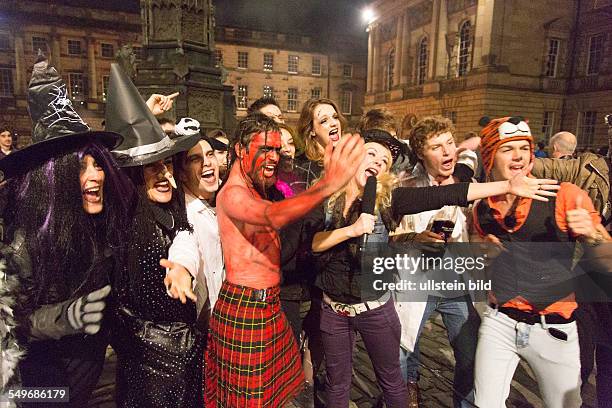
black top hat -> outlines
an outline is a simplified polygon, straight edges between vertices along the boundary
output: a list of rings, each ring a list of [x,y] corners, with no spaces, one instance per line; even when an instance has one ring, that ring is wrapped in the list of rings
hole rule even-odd
[[[366,144],[372,142],[381,144],[390,150],[393,162],[395,162],[400,155],[405,155],[407,152],[406,145],[395,138],[389,133],[385,131],[377,129],[371,129],[363,132],[362,136]]]
[[[48,64],[47,59],[39,52],[37,61],[34,65],[28,91],[28,107],[31,118],[34,124],[32,137],[33,143],[22,150],[16,151],[8,155],[0,161],[0,181],[21,174],[38,165],[57,154],[72,151],[93,141],[98,141],[110,149],[115,148],[123,140],[120,135],[112,132],[92,131],[74,109],[67,93],[65,84],[56,69]]]
[[[124,138],[123,143],[112,152],[121,167],[141,166],[162,160],[179,152],[187,150],[194,146],[198,141],[200,137],[199,133],[176,137],[172,139],[166,135],[153,114],[149,109],[135,86],[129,78],[117,64],[111,64],[109,86],[107,96],[105,122],[106,130],[120,133]]]

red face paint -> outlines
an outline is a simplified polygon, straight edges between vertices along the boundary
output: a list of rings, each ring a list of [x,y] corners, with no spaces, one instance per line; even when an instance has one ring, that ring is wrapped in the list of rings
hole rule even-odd
[[[251,140],[241,159],[244,172],[250,177],[253,182],[264,187],[270,186],[276,182],[277,169],[280,158],[280,152],[282,145],[280,132],[271,131],[273,132],[263,132],[253,135]]]

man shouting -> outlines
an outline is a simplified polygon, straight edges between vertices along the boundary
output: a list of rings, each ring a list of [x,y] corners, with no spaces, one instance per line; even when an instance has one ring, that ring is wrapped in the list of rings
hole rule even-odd
[[[256,112],[240,122],[231,147],[232,160],[229,177],[217,196],[217,213],[226,269],[226,277],[212,315],[208,348],[206,355],[206,377],[205,384],[206,406],[223,408],[260,406],[281,407],[295,396],[303,384],[303,374],[297,346],[287,321],[280,308],[280,245],[278,229],[302,217],[347,183],[356,171],[364,153],[362,139],[356,135],[345,136],[334,148],[329,144],[324,157],[324,176],[308,190],[289,199],[277,202],[266,200],[275,184],[280,157],[281,135],[276,122]]]

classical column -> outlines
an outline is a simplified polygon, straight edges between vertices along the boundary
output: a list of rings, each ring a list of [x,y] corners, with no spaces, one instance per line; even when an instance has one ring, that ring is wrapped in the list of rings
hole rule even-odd
[[[478,0],[476,22],[473,49],[473,69],[483,65],[488,66],[499,64],[498,58],[501,54],[503,19],[504,19],[505,0],[493,1],[495,0]]]
[[[373,46],[372,69],[372,92],[376,92],[380,91],[379,76],[379,70],[381,63],[380,59],[379,40],[379,27],[375,26],[372,31],[373,39]]]
[[[404,52],[403,47],[403,31],[404,21],[401,15],[397,17],[396,30],[394,65],[395,66],[394,73],[393,82],[393,86],[396,86],[400,84],[400,78],[402,70],[402,56]]]
[[[93,100],[98,99],[98,83],[96,65],[96,43],[95,39],[91,37],[87,37],[87,53],[88,57],[89,91],[89,98]]]
[[[374,35],[373,28],[371,25],[368,28],[368,50],[367,73],[367,93],[371,93],[372,91],[373,80],[372,76],[373,70],[373,39]]]
[[[53,33],[51,35],[51,61],[53,65],[59,71],[57,72],[62,72],[61,65],[61,47],[59,34]]]
[[[25,91],[25,87],[24,74],[26,73],[26,69],[24,69],[25,62],[24,51],[23,39],[20,34],[14,31],[15,35],[14,39],[15,59],[15,78],[14,91],[15,95],[23,95]]]
[[[434,17],[432,22],[436,27],[433,38],[435,38],[435,49],[430,52],[430,64],[429,71],[433,78],[445,78],[447,74],[448,57],[447,50],[447,35],[449,32],[447,12],[446,6],[447,2],[440,0],[436,0],[434,4]],[[450,29],[451,33],[457,30]]]
[[[401,61],[400,78],[400,84],[407,84],[410,82],[410,78],[409,74],[410,70],[410,49],[411,45],[410,38],[410,31],[408,15],[405,9],[402,15],[403,22],[402,27],[403,27],[402,38],[402,45],[403,49]]]

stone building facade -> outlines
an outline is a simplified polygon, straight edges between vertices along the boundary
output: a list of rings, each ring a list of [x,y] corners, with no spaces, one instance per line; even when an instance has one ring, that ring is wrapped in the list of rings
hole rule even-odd
[[[479,130],[478,121],[483,116],[521,115],[527,118],[537,139],[545,140],[560,129],[577,133],[580,148],[595,148],[607,143],[607,128],[604,124],[604,116],[612,111],[612,0],[375,0],[372,5],[376,18],[369,26],[367,91],[365,102],[367,108],[384,106],[400,118],[412,112],[418,116],[437,114],[452,118],[460,135]]]
[[[224,70],[225,84],[233,85],[238,117],[246,116],[246,108],[255,100],[263,96],[272,96],[278,101],[289,124],[296,125],[301,108],[305,101],[313,97],[325,97],[336,101],[342,112],[352,123],[356,122],[362,113],[366,82],[366,53],[365,42],[361,45],[358,39],[348,38],[338,38],[324,43],[310,36],[294,34],[257,31],[230,27],[217,27],[215,38],[218,64]]]
[[[165,41],[154,38],[155,50],[149,52],[151,58],[159,61],[146,61],[146,54],[140,61],[144,41],[139,1],[129,1],[107,5],[103,2],[96,8],[79,7],[79,0],[57,0],[52,2],[40,0],[0,0],[0,123],[10,125],[18,135],[18,146],[30,143],[31,125],[27,111],[26,94],[31,71],[39,48],[47,55],[63,76],[76,109],[92,128],[101,128],[104,115],[105,93],[111,63],[115,61],[115,53],[124,45],[132,46],[138,58],[137,65],[147,74],[155,69],[158,75],[150,85],[142,83],[146,78],[137,77],[136,81],[144,91],[169,92],[175,88],[174,73],[180,77],[191,70],[192,62],[208,57],[207,50],[216,47],[219,64],[225,75],[225,87],[212,90],[224,94],[223,105],[233,104],[234,100],[227,101],[228,86],[233,86],[238,118],[246,114],[244,107],[265,94],[273,95],[279,101],[290,124],[296,124],[302,104],[311,97],[328,97],[336,101],[351,122],[356,122],[361,114],[365,95],[367,50],[365,39],[339,38],[323,43],[311,37],[294,34],[255,31],[228,27],[217,27],[213,39],[197,39],[197,44],[189,47],[180,55],[163,51],[179,40],[175,33],[166,34],[177,39]],[[198,93],[184,91],[177,100],[177,114],[194,114],[193,109],[204,112],[201,116],[205,127],[214,127],[212,115],[223,107],[186,102]],[[205,85],[216,75],[213,69],[197,73],[198,81]],[[153,52],[158,49],[169,62],[182,58],[184,63],[171,66]],[[182,45],[193,39],[185,37]],[[200,43],[208,44],[203,51]],[[209,24],[215,24],[211,17]],[[194,16],[188,13],[187,19]]]
[[[128,7],[111,10],[105,9],[85,9],[61,2],[0,0],[0,123],[7,123],[19,135],[18,146],[30,143],[31,125],[27,110],[26,96],[32,68],[39,48],[47,55],[63,76],[66,82],[69,94],[77,110],[92,128],[101,128],[104,115],[104,104],[109,72],[117,50],[124,45],[134,45],[137,52],[141,34],[139,10]]]

